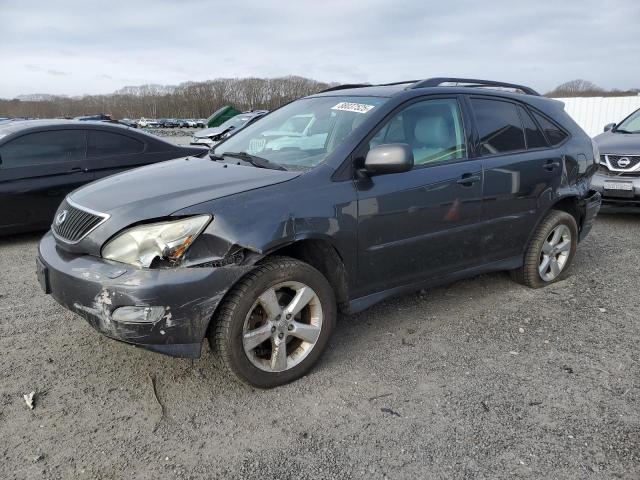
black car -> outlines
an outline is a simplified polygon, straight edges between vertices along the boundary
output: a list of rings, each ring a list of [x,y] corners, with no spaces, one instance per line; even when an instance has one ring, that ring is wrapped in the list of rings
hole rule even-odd
[[[109,337],[175,356],[198,357],[203,339],[207,337],[227,367],[244,381],[259,387],[272,387],[297,379],[311,368],[326,347],[339,311],[354,313],[392,296],[490,271],[510,270],[516,280],[531,287],[541,287],[565,278],[579,241],[588,234],[600,205],[600,195],[588,189],[599,160],[592,141],[564,111],[561,103],[542,97],[527,87],[496,82],[443,78],[386,85],[337,87],[287,104],[214,147],[208,158],[178,159],[111,177],[74,191],[61,205],[51,230],[39,244],[38,277],[44,290]],[[304,130],[287,127],[290,119],[305,119]],[[442,86],[453,81],[467,86]]]
[[[592,179],[592,187],[603,194],[603,202],[615,206],[623,206],[640,207],[640,109],[634,112],[617,124],[606,125],[603,133],[593,139],[598,145],[601,154],[600,159],[600,169]]]
[[[100,122],[53,120],[34,120],[0,124],[0,206],[0,235],[48,228],[51,224],[57,207],[69,192],[91,181],[132,168],[188,155],[205,155],[205,149],[179,147],[154,136],[116,124]]]
[[[160,128],[174,128],[179,127],[179,123],[176,120],[172,119],[159,119],[157,123]]]

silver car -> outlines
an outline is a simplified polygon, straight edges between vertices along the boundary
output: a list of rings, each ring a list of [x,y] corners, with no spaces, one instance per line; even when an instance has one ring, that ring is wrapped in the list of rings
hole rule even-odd
[[[604,202],[615,205],[633,205],[640,206],[640,108],[617,124],[609,124],[604,128],[605,132],[593,138],[600,150],[600,167],[592,180],[592,187],[602,193]]]

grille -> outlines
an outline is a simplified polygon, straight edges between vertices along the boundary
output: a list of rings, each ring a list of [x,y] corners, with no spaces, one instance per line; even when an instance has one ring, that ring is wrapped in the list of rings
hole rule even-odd
[[[612,155],[610,154],[605,156],[608,160],[610,166],[614,169],[632,170],[640,164],[640,156],[626,155]]]
[[[66,200],[63,201],[55,215],[52,227],[53,232],[61,239],[70,243],[77,243],[101,223],[106,220],[107,215],[99,215],[85,211],[70,204]]]

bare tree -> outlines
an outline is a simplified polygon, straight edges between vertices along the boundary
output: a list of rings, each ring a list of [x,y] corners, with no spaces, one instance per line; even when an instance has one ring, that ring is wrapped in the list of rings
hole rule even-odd
[[[62,96],[40,95],[10,100],[0,98],[0,116],[48,118],[55,117],[69,117],[99,113],[108,113],[114,118],[136,118],[140,117],[159,118],[165,117],[186,118],[205,118],[222,106],[231,105],[241,110],[260,109],[274,109],[297,98],[312,94],[334,85],[302,77],[289,76],[278,78],[247,78],[237,79],[224,78],[201,82],[187,82],[176,86],[151,84],[139,86],[126,86],[111,94],[86,96],[75,98]]]
[[[594,83],[586,80],[576,79],[564,83],[558,86],[552,91],[547,93],[546,96],[551,97],[577,97],[600,96],[606,95],[607,91],[598,86]]]

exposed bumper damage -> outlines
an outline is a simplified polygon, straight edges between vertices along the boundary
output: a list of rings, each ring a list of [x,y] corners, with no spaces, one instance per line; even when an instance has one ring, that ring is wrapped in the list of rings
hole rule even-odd
[[[582,222],[579,236],[579,240],[582,241],[588,234],[592,228],[593,224],[602,204],[602,197],[600,193],[594,190],[590,191],[588,196],[581,201],[581,208],[583,208],[584,216]]]
[[[42,240],[39,247],[39,259],[44,266],[45,283],[49,292],[59,303],[86,319],[94,328],[108,337],[172,356],[185,357],[198,357],[209,322],[218,304],[232,285],[252,267],[231,262],[223,266],[200,266],[196,268],[144,269],[105,260],[94,256],[71,254],[57,247],[53,236],[49,231]]]

